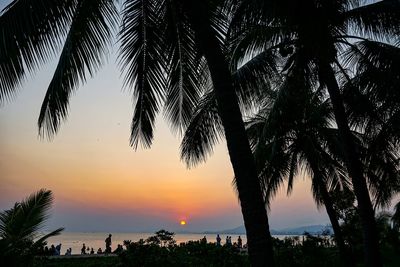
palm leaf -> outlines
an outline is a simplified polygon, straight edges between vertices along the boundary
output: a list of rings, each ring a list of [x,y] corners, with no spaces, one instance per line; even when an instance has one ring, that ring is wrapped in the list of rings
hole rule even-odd
[[[214,146],[219,142],[219,140],[224,134],[221,120],[218,114],[217,106],[214,93],[210,90],[200,101],[198,106],[195,111],[191,121],[185,132],[180,148],[181,158],[185,161],[188,166],[193,166],[201,162],[204,162],[209,155],[212,154]]]
[[[167,60],[163,52],[167,49],[164,44],[163,29],[159,16],[165,8],[165,1],[130,0],[125,2],[123,13],[123,22],[120,35],[121,49],[120,51],[122,70],[126,71],[125,82],[125,86],[134,87],[134,95],[135,109],[132,121],[130,143],[136,150],[140,142],[143,147],[148,147],[152,144],[155,118],[164,99],[164,92],[163,90],[166,86],[166,80],[165,73]]]
[[[33,240],[37,232],[41,229],[48,218],[50,209],[53,201],[53,196],[51,191],[42,189],[41,190],[31,195],[21,202],[15,204],[13,208],[0,213],[0,234],[4,239],[16,241],[21,240]]]
[[[345,22],[350,24],[350,30],[351,30],[362,36],[384,39],[388,37],[394,37],[398,36],[400,27],[400,3],[396,0],[384,0],[386,1],[381,1],[370,4],[360,6],[343,13],[343,18]]]
[[[71,20],[72,15],[75,10],[77,1],[76,0],[66,1],[40,0],[27,0],[23,1],[13,1],[4,9],[0,13],[0,34],[1,38],[0,47],[0,103],[5,100],[13,96],[16,88],[23,82],[27,71],[32,72],[40,65],[48,61],[53,54],[57,51],[64,37]]]
[[[195,37],[193,30],[188,26],[189,22],[182,8],[177,1],[168,1],[168,6],[166,4],[165,25],[167,25],[166,34],[166,41],[169,45],[168,54],[168,62],[169,66],[168,75],[168,86],[165,107],[165,113],[167,118],[175,129],[176,127],[180,133],[189,123],[196,104],[200,98],[201,93],[203,89],[202,78],[202,70],[201,57],[197,49]]]
[[[56,236],[61,234],[61,232],[65,229],[63,228],[59,228],[55,230],[42,236],[34,242],[32,246],[32,250],[34,251],[38,248],[43,246],[48,238]]]
[[[86,82],[87,72],[92,77],[103,62],[107,49],[112,37],[112,29],[116,22],[117,11],[112,0],[79,0],[63,49],[56,69],[45,96],[41,109],[38,121],[39,129],[42,136],[45,133],[50,136],[57,132],[61,120],[65,119],[67,115],[68,109],[69,98],[71,94],[80,84]]]

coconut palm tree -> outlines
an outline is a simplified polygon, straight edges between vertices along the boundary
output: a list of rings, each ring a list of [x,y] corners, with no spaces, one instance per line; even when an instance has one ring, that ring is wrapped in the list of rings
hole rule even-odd
[[[400,83],[398,72],[400,68],[400,47],[395,44],[388,44],[370,41],[361,41],[354,44],[345,55],[345,59],[355,65],[355,76],[345,81],[342,86],[344,100],[351,127],[362,132],[364,139],[362,147],[367,148],[361,151],[365,175],[370,186],[370,191],[373,198],[374,206],[385,208],[389,205],[395,194],[399,192],[399,156],[397,148],[400,140],[400,132],[398,126],[400,112],[398,104],[400,100],[398,90]],[[359,53],[353,53],[356,49]]]
[[[246,134],[243,121],[228,64],[222,49],[222,43],[226,33],[227,15],[228,9],[224,8],[224,1],[127,0],[122,3],[122,20],[119,33],[121,66],[125,74],[125,86],[133,87],[135,107],[131,130],[131,145],[136,149],[139,144],[148,148],[152,142],[155,117],[164,103],[166,116],[175,128],[182,129],[188,124],[195,104],[199,99],[204,89],[202,79],[206,74],[211,77],[218,113],[221,119],[231,161],[237,181],[238,192],[248,239],[250,260],[254,266],[262,266],[273,265],[272,245],[269,232],[268,220],[251,150]],[[1,101],[12,97],[28,72],[33,72],[41,65],[62,48],[56,69],[45,96],[40,113],[38,122],[41,136],[51,136],[57,132],[60,124],[67,116],[70,95],[89,76],[93,76],[104,62],[108,46],[113,39],[113,32],[118,22],[117,1],[107,0],[83,0],[61,1],[42,0],[36,1],[14,1],[1,12],[0,29],[2,36],[0,47],[0,97]]]
[[[337,242],[344,264],[348,258],[337,216],[328,192],[327,184],[339,183],[343,186],[344,177],[341,164],[330,156],[325,147],[327,142],[336,142],[331,147],[338,146],[337,130],[329,128],[332,113],[329,100],[323,101],[321,92],[313,92],[308,80],[301,75],[289,75],[277,89],[273,90],[258,89],[264,92],[264,96],[260,96],[257,103],[263,107],[258,114],[251,118],[247,125],[247,131],[254,153],[256,162],[264,192],[265,202],[268,203],[287,177],[289,181],[288,194],[291,190],[293,185],[293,178],[300,165],[309,166],[313,177],[313,190],[315,199],[319,205],[325,204],[334,229]],[[192,122],[185,133],[181,146],[181,157],[190,165],[194,164],[205,159],[212,151],[213,146],[218,140],[221,134],[221,123],[215,108],[215,101],[211,92],[203,98],[198,107]],[[237,72],[241,72],[243,68],[248,71],[252,70],[259,58],[255,57],[241,67]],[[243,76],[238,76],[235,71],[233,77],[239,81]],[[251,109],[255,107],[244,104],[243,108]],[[262,87],[262,82],[257,85]],[[248,94],[251,90],[245,90]],[[244,95],[242,92],[237,95]],[[245,100],[244,103],[250,102]]]
[[[381,266],[377,231],[375,223],[374,212],[362,166],[361,156],[353,137],[346,114],[341,92],[335,73],[344,69],[339,57],[344,48],[353,46],[354,40],[384,39],[398,38],[400,23],[400,2],[393,0],[389,0],[370,3],[361,1],[339,0],[320,1],[316,0],[298,1],[281,1],[271,0],[265,1],[252,0],[248,1],[233,1],[236,6],[231,31],[237,35],[242,33],[249,29],[256,29],[257,37],[250,35],[247,47],[242,48],[238,52],[244,54],[250,50],[262,50],[266,45],[279,47],[282,54],[288,56],[288,61],[295,65],[294,60],[302,60],[305,66],[313,66],[318,73],[318,83],[327,90],[330,96],[337,126],[342,141],[346,167],[352,180],[353,185],[363,226],[363,232],[365,247],[365,260],[368,266]],[[260,34],[260,29],[265,34]]]
[[[334,229],[339,249],[344,263],[350,264],[348,254],[345,247],[333,202],[326,187],[334,177],[341,178],[336,180],[336,184],[341,180],[346,182],[345,172],[342,168],[343,156],[337,130],[328,125],[333,119],[329,98],[322,102],[321,88],[311,90],[313,85],[317,85],[318,73],[312,73],[312,67],[304,73],[299,69],[297,75],[292,67],[290,73],[278,91],[267,90],[268,96],[259,96],[258,103],[265,106],[258,115],[250,120],[248,132],[253,147],[257,147],[255,156],[258,167],[262,174],[262,184],[265,190],[267,202],[286,177],[292,182],[298,165],[306,165],[313,178],[313,192],[317,203],[325,205]],[[357,80],[367,83],[381,84],[395,88],[396,82],[386,75],[386,83],[376,80],[376,75],[367,75],[363,80],[358,73],[353,79],[353,84],[346,82],[344,86],[345,101],[347,106],[351,124],[361,132],[353,132],[361,152],[365,175],[368,179],[370,193],[374,198],[375,206],[384,206],[392,200],[393,193],[398,192],[399,172],[399,159],[392,138],[383,138],[383,134],[388,131],[371,131],[360,125],[354,124],[370,121],[369,125],[373,123],[373,119],[382,113],[381,101],[364,101],[365,95],[358,94],[349,96],[348,86],[366,88]],[[182,158],[189,164],[193,164],[206,158],[221,135],[221,123],[215,108],[215,101],[211,92],[202,99],[193,119],[186,132],[181,147]],[[257,56],[242,67],[249,70],[257,60]],[[324,147],[329,147],[329,152],[336,154],[334,158],[324,151]],[[375,125],[375,128],[391,129],[390,125],[385,125],[381,126]],[[365,107],[366,103],[371,110],[366,114]],[[359,107],[352,105],[365,103]],[[233,74],[234,79],[241,78]],[[250,101],[243,101],[245,106]],[[390,109],[393,114],[395,109]],[[380,146],[376,145],[379,140]]]
[[[49,210],[51,207],[53,200],[53,196],[51,191],[42,189],[37,192],[32,194],[24,200],[16,203],[11,209],[0,212],[0,247],[1,257],[5,262],[6,266],[23,266],[31,261],[33,256],[37,254],[40,248],[42,248],[46,243],[46,239],[53,236],[59,235],[64,228],[60,228],[42,236],[39,232],[49,216]]]
[[[272,105],[265,108],[248,121],[247,130],[253,149],[262,184],[264,184],[266,202],[273,198],[278,188],[282,187],[284,181],[287,180],[288,186],[288,195],[292,191],[294,178],[301,169],[309,174],[312,180],[312,190],[314,198],[318,206],[324,205],[332,225],[343,266],[350,266],[350,260],[339,223],[339,219],[334,208],[334,204],[329,192],[329,188],[342,187],[349,188],[349,182],[341,163],[336,159],[342,156],[333,157],[329,148],[339,145],[337,130],[330,126],[333,115],[329,100],[325,99],[319,90],[313,91],[308,79],[304,79],[304,75],[297,75],[291,72],[277,91],[277,97]]]

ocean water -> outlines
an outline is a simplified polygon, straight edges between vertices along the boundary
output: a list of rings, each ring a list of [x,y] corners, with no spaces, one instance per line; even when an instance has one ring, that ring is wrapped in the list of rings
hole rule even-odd
[[[105,247],[105,240],[108,236],[109,233],[93,232],[63,232],[61,235],[49,238],[48,243],[49,248],[52,244],[56,245],[60,243],[62,244],[61,250],[61,254],[64,255],[67,249],[70,248],[72,249],[72,254],[80,254],[83,243],[88,247],[93,248],[96,253],[99,247],[104,251]],[[151,236],[155,233],[112,233],[112,251],[116,248],[118,244],[122,245],[124,240],[138,241],[141,239],[145,239]],[[191,241],[197,241],[206,236],[208,242],[216,243],[216,234],[175,234],[174,238],[177,242],[177,244],[184,242]],[[231,236],[232,242],[237,242],[238,235],[230,234],[226,235],[221,233],[222,244],[224,244],[227,236]],[[247,242],[246,235],[241,235],[244,244]]]

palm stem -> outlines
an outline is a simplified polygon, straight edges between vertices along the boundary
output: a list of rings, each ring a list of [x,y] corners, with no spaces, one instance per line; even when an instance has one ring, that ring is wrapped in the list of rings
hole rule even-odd
[[[342,99],[337,81],[333,70],[330,64],[326,62],[319,62],[321,81],[324,81],[327,87],[332,103],[340,137],[343,143],[343,151],[345,159],[345,163],[348,171],[351,177],[355,195],[357,199],[359,212],[363,226],[364,250],[365,261],[368,267],[378,267],[382,266],[379,249],[378,236],[371,199],[370,198],[366,180],[363,174],[361,161],[349,127]]]
[[[207,21],[207,8],[202,1],[188,1],[186,6],[190,15],[191,22],[198,39],[201,43],[203,51],[209,67],[216,97],[219,114],[224,128],[230,159],[233,167],[247,235],[250,259],[252,266],[274,266],[272,242],[269,230],[269,224],[260,184],[258,178],[253,157],[245,130],[244,124],[240,110],[237,97],[234,90],[232,77],[226,60],[214,33]]]

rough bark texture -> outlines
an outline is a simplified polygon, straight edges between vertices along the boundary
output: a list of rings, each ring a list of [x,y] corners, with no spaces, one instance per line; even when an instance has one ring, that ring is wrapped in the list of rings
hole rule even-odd
[[[367,185],[366,180],[363,174],[361,161],[349,127],[342,98],[336,78],[333,69],[329,63],[322,62],[320,65],[320,79],[326,84],[334,110],[335,119],[337,124],[340,137],[343,144],[343,149],[346,166],[351,178],[358,205],[358,211],[362,222],[364,245],[364,253],[366,266],[373,267],[380,267],[382,266],[379,248],[378,234],[374,215],[374,212]]]
[[[214,32],[210,26],[206,4],[201,0],[186,0],[185,5],[189,14],[189,18],[202,48],[209,67],[217,101],[218,109],[224,128],[230,158],[236,180],[239,197],[245,226],[247,234],[249,258],[252,266],[274,266],[273,251],[266,208],[263,199],[261,187],[258,178],[253,157],[245,130],[244,124],[235,92],[231,75],[228,65]]]

